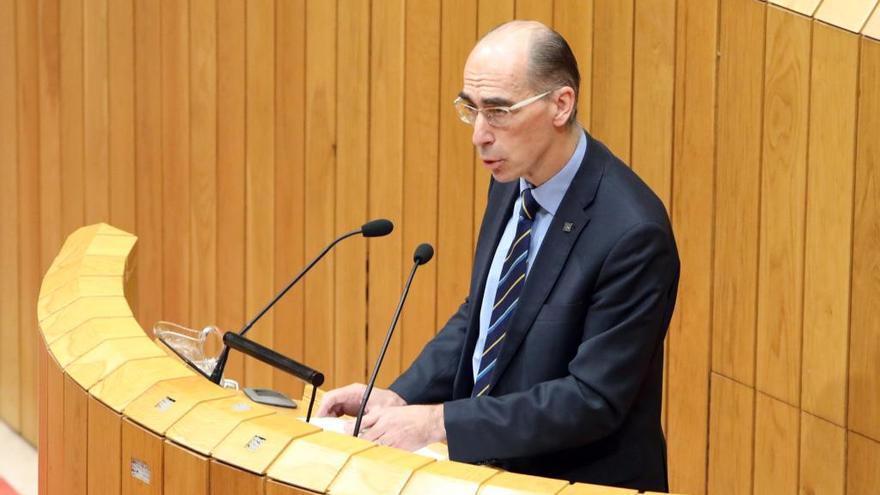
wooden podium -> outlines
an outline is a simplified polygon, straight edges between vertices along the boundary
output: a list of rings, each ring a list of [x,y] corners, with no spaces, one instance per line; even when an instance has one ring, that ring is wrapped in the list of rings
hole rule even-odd
[[[434,459],[321,429],[301,421],[288,411],[254,403],[240,392],[220,388],[194,372],[150,339],[136,321],[128,303],[131,294],[136,237],[103,223],[82,228],[70,235],[43,279],[38,304],[38,317],[44,344],[40,351],[40,413],[39,470],[41,494],[258,494],[281,495],[324,493],[361,495],[374,494],[442,495],[463,494],[503,495],[534,494],[590,495],[634,495],[636,491],[513,474],[484,467]]]

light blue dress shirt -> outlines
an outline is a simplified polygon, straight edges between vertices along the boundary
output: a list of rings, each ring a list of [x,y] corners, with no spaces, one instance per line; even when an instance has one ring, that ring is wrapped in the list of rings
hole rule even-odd
[[[579,168],[587,150],[587,136],[581,131],[580,140],[571,158],[561,170],[542,185],[532,189],[533,196],[542,207],[533,222],[527,264],[527,273],[531,268],[551,222],[562,200]],[[521,194],[514,203],[512,213],[500,240],[489,269],[479,317],[479,334],[472,358],[474,381],[480,369],[480,362],[486,340],[499,280],[505,258],[515,235],[522,198]],[[531,186],[524,179],[520,178],[520,192]]]

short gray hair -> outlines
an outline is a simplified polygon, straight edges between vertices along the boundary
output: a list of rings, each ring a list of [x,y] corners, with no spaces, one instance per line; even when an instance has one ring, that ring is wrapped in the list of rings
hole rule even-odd
[[[571,87],[574,91],[575,98],[574,107],[567,123],[572,124],[576,121],[577,105],[579,94],[580,75],[576,59],[567,41],[557,32],[549,28],[536,31],[533,36],[528,66],[529,73],[527,76],[530,84],[539,92],[552,90],[565,86]]]

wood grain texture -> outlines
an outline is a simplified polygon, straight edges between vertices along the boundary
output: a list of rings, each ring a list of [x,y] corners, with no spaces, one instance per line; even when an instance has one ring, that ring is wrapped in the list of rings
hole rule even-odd
[[[866,36],[874,39],[880,41],[880,9],[875,8],[874,12],[868,20],[865,25],[861,33]]]
[[[85,202],[84,169],[84,146],[83,107],[84,103],[83,72],[83,9],[82,0],[59,0],[60,72],[60,134],[61,200],[65,207],[61,209],[62,221],[62,230],[65,236],[84,224]]]
[[[40,181],[41,273],[45,273],[61,246],[62,241],[61,222],[61,192],[60,133],[60,21],[59,1],[55,0],[39,0],[37,4],[39,66],[39,97],[40,159],[39,163]]]
[[[876,468],[880,461],[880,443],[849,431],[847,438],[847,469],[846,494],[851,495],[868,495],[874,493],[880,482],[880,473]]]
[[[754,423],[754,389],[713,372],[712,376],[710,406],[709,449],[707,493],[744,494],[752,494],[752,466]]]
[[[814,15],[816,19],[820,20],[833,26],[847,30],[856,33],[860,32],[878,3],[877,0],[824,0],[819,6]]]
[[[799,455],[798,448],[800,431],[799,418],[800,413],[796,408],[758,391],[756,398],[754,455],[753,462],[754,470],[753,493],[796,493],[799,480]]]
[[[167,493],[174,493],[198,495],[205,495],[209,494],[210,478],[210,472],[209,459],[167,440],[163,443],[164,467],[164,488]]]
[[[88,393],[84,390],[69,376],[65,376],[63,388],[63,458],[61,484],[64,493],[74,495],[85,495],[87,491],[87,484],[88,464],[87,450],[82,447],[88,445]]]
[[[46,453],[45,465],[41,464],[41,469],[46,468],[46,484],[41,486],[41,490],[45,487],[48,494],[62,493],[64,479],[63,475],[64,451],[64,376],[63,371],[54,360],[49,357],[47,365],[46,382],[41,383],[41,387],[45,387],[47,399],[46,411],[48,415]]]
[[[266,478],[247,472],[217,461],[213,460],[210,463],[210,476],[211,480],[210,495],[234,495],[246,493],[251,494],[260,495],[264,493]]]
[[[119,493],[121,488],[121,476],[122,470],[121,455],[121,415],[112,410],[90,395],[88,399],[88,425],[86,451],[87,455],[87,493]]]
[[[109,139],[109,219],[114,226],[133,233],[136,228],[136,209],[135,126],[134,17],[134,0],[114,1],[108,2],[108,65]]]
[[[804,15],[804,16],[811,17],[816,11],[822,1],[823,0],[767,0],[772,4],[778,5],[785,8]]]
[[[767,15],[764,110],[762,145],[763,162],[761,184],[760,254],[758,280],[758,300],[756,385],[757,389],[793,404],[799,404],[803,282],[804,222],[806,194],[807,115],[809,92],[810,22],[770,6]]]
[[[763,109],[765,5],[754,1],[740,2],[722,2],[720,16],[718,101],[715,229],[714,251],[712,369],[748,385],[754,385],[756,306],[759,242],[762,113]]]
[[[553,26],[554,8],[554,1],[540,0],[516,0],[515,5],[515,17],[518,19],[538,21],[548,26]]]
[[[592,134],[606,145],[612,152],[626,163],[630,162],[632,120],[632,87],[633,55],[634,0],[594,0],[593,19],[593,58],[592,62],[593,78],[591,111],[589,128]]]
[[[89,224],[109,220],[110,211],[109,114],[108,88],[109,84],[108,47],[108,0],[86,0],[83,4],[83,22],[84,104],[84,153],[85,221]]]
[[[880,253],[877,248],[880,237],[880,142],[875,138],[880,132],[880,88],[876,83],[880,78],[880,43],[863,39],[861,49],[859,102],[853,238],[852,294],[850,330],[848,428],[880,442],[880,398],[877,393],[880,387],[880,319],[876,318],[874,309],[880,305]]]
[[[586,126],[591,122],[593,67],[592,59],[593,55],[594,0],[554,0],[554,29],[565,37],[576,57],[581,78],[577,111],[577,117],[579,122]]]
[[[125,418],[122,423],[122,457],[121,495],[162,495],[164,486],[164,466],[163,443],[162,438],[154,435]],[[148,482],[133,476],[131,472],[131,465],[136,462],[142,464],[149,470]]]
[[[853,183],[854,177],[857,73],[858,67],[858,37],[816,22],[813,32],[810,114],[810,141],[808,149],[807,209],[806,214],[802,378],[801,404],[804,410],[820,416],[838,425],[845,425],[848,339],[850,318],[850,271],[852,260]]]
[[[845,491],[846,465],[846,431],[841,427],[805,412],[801,412],[801,435],[799,447],[800,455],[800,465],[799,493],[813,494],[844,495]]]

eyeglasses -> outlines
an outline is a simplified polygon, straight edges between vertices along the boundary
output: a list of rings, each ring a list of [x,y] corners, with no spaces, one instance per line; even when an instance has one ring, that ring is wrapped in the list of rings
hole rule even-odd
[[[453,103],[456,110],[461,121],[470,125],[474,124],[479,113],[482,113],[488,124],[494,127],[503,127],[510,123],[513,112],[519,110],[553,92],[555,89],[528,98],[508,107],[502,106],[491,107],[480,109],[469,104],[461,97],[456,98]]]

